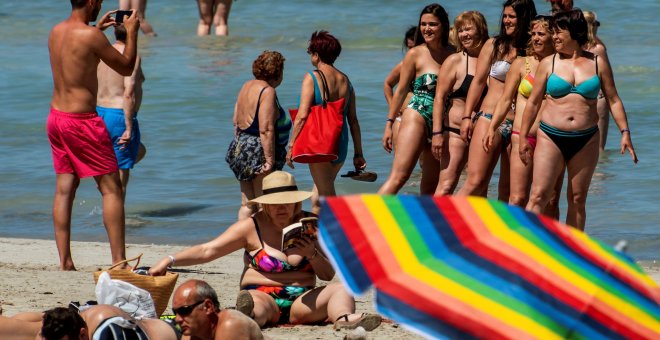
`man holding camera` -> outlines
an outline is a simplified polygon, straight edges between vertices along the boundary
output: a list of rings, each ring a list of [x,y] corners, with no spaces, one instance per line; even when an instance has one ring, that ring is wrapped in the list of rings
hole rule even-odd
[[[113,47],[101,31],[116,24],[111,15],[114,11],[106,13],[95,26],[89,26],[89,21],[96,21],[103,0],[71,0],[72,9],[70,17],[56,25],[51,31],[48,42],[54,87],[46,129],[51,146],[56,179],[56,189],[53,205],[53,220],[61,270],[75,270],[70,248],[71,213],[76,191],[82,177],[94,177],[103,198],[103,220],[109,239],[113,264],[125,260],[125,228],[123,199],[116,158],[109,135],[102,119],[95,112],[98,86],[97,67],[101,60],[122,75],[130,76],[134,69],[137,53],[137,33],[139,22],[135,14],[125,18],[124,23],[127,33],[126,46],[122,54]]]

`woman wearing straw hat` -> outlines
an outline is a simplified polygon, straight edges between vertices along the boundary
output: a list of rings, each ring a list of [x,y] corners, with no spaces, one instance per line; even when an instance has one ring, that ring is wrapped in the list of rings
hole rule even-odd
[[[287,256],[281,251],[282,229],[311,214],[302,210],[302,202],[312,196],[311,192],[298,190],[294,177],[287,172],[276,171],[263,178],[263,195],[251,200],[251,204],[261,204],[262,208],[250,218],[241,220],[235,223],[214,240],[184,250],[176,254],[167,256],[150,268],[150,275],[163,275],[170,266],[186,266],[206,263],[243,248],[245,249],[244,260],[246,266],[240,282],[241,289],[237,301],[237,309],[253,318],[260,325],[283,323],[304,324],[332,321],[336,328],[355,328],[360,326],[368,330],[376,328],[381,323],[381,317],[374,314],[355,314],[355,300],[340,283],[331,283],[325,286],[316,287],[316,278],[329,282],[334,276],[335,272],[327,258],[323,254],[316,239],[304,238],[296,245],[297,251],[305,257],[302,262],[294,266],[286,262]]]

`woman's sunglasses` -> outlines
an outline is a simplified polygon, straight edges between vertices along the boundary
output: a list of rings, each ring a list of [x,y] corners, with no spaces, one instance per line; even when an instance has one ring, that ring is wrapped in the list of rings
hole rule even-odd
[[[186,316],[190,314],[193,310],[196,307],[204,302],[206,300],[202,300],[190,305],[187,305],[176,308],[173,308],[172,311],[174,315]]]
[[[550,20],[554,17],[551,15],[536,15],[533,20],[541,20],[552,21]]]

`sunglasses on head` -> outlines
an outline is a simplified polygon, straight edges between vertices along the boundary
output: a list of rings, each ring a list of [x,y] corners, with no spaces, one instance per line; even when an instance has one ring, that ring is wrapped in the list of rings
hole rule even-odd
[[[554,17],[551,15],[536,15],[533,20],[545,20],[549,21]]]
[[[176,308],[173,308],[172,311],[174,315],[186,316],[190,314],[193,310],[196,307],[204,302],[206,300],[202,300],[190,305],[187,305]]]

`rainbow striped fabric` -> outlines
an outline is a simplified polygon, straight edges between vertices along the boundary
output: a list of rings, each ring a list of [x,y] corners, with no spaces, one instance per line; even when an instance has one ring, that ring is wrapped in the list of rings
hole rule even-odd
[[[325,250],[341,278],[353,294],[361,295],[374,285],[376,291],[377,312],[431,338],[598,339],[636,338],[660,339],[660,287],[629,258],[576,229],[568,227],[552,219],[527,212],[521,208],[482,198],[358,195],[341,197],[329,197],[324,200],[320,217],[320,239]]]

